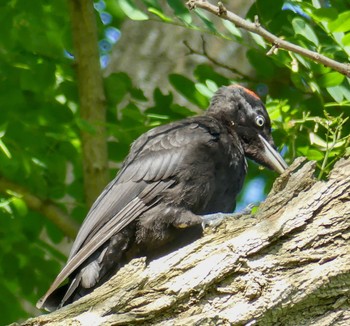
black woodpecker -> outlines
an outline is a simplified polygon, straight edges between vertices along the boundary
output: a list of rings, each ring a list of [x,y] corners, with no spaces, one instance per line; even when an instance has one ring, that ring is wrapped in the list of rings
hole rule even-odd
[[[267,112],[262,102],[256,94],[238,85],[221,87],[214,95],[205,114],[154,128],[142,135],[132,144],[130,152],[118,174],[103,191],[93,205],[83,223],[72,247],[67,263],[37,306],[52,311],[72,302],[87,294],[105,282],[117,272],[119,268],[135,257],[145,256],[151,259],[198,239],[202,234],[202,224],[234,211],[237,197],[242,188],[247,169],[246,157],[280,174],[287,168],[287,164],[276,150],[271,134],[271,123]]]

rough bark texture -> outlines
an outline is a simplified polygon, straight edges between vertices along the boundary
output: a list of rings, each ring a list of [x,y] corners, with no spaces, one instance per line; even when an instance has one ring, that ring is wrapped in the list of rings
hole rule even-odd
[[[108,182],[108,161],[105,125],[106,127],[106,119],[105,96],[103,86],[102,75],[99,60],[97,30],[95,14],[92,1],[88,0],[69,0],[71,16],[74,47],[74,53],[76,61],[76,68],[78,77],[77,81],[79,90],[80,114],[82,121],[89,126],[81,131],[84,180],[84,190],[87,203],[90,207],[97,197]],[[87,129],[93,129],[93,131]]]
[[[298,159],[282,176],[277,179],[270,194],[254,216],[246,216],[237,220],[227,220],[215,230],[209,229],[203,238],[173,253],[147,264],[144,259],[136,259],[122,269],[109,282],[81,300],[56,312],[29,320],[22,325],[128,325],[137,324],[152,325],[350,325],[350,241],[350,159],[342,159],[336,165],[327,182],[314,180],[314,163]]]

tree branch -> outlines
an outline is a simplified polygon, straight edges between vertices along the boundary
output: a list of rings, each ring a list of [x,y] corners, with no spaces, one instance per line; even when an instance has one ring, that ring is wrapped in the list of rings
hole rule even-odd
[[[203,238],[175,252],[146,264],[144,258],[136,259],[124,267],[108,282],[73,304],[50,314],[28,320],[22,325],[132,325],[136,323],[147,325],[331,325],[349,324],[350,316],[349,298],[350,292],[350,160],[340,160],[335,166],[327,182],[315,180],[313,176],[315,162],[308,162],[298,159],[288,170],[277,179],[268,197],[254,217],[248,216],[235,220],[227,220],[215,230],[209,229]]]
[[[252,80],[253,78],[241,72],[237,69],[229,66],[220,62],[211,56],[207,50],[206,45],[206,43],[204,38],[202,35],[202,52],[195,50],[186,40],[182,42],[188,49],[189,50],[189,54],[193,54],[205,57],[206,58],[215,65],[222,68],[226,69],[235,74],[240,78],[247,80]]]
[[[98,41],[97,34],[96,19],[92,1],[88,0],[69,0],[72,25],[72,29],[78,79],[77,79],[79,91],[80,103],[80,113],[82,120],[91,127],[94,131],[81,130],[83,160],[84,182],[85,197],[89,208],[106,185],[108,181],[108,167],[107,140],[105,127],[106,125],[106,119],[105,96],[103,87],[102,74],[99,61]]]
[[[66,214],[55,204],[48,200],[44,200],[32,194],[27,190],[23,187],[7,180],[3,178],[0,178],[0,192],[5,193],[9,190],[19,194],[28,207],[33,210],[38,212],[47,218],[59,228],[63,233],[71,238],[75,238],[79,227],[78,223],[72,219]]]
[[[205,0],[191,0],[187,2],[187,6],[191,9],[200,8],[231,22],[236,25],[236,26],[257,34],[272,43],[272,49],[268,51],[268,55],[272,55],[275,49],[280,48],[299,54],[310,59],[333,69],[343,74],[348,77],[350,77],[350,65],[341,63],[336,61],[316,52],[304,48],[279,38],[262,27],[259,22],[257,16],[254,23],[250,22],[227,10],[220,1],[217,6],[211,4]]]

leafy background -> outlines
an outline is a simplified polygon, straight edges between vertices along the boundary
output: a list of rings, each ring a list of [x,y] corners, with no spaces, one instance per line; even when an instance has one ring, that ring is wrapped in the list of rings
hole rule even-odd
[[[1,308],[0,325],[26,318],[39,312],[33,307],[38,298],[44,293],[65,262],[70,233],[57,226],[44,209],[28,207],[28,198],[57,207],[68,214],[73,221],[81,223],[88,209],[84,199],[80,130],[89,130],[89,125],[79,117],[79,101],[74,68],[74,54],[70,26],[69,10],[66,3],[58,0],[38,2],[34,1],[16,0],[2,2],[0,6],[0,157],[0,301]],[[210,34],[229,42],[239,43],[247,49],[247,56],[254,71],[254,75],[230,77],[219,72],[217,65],[210,60],[198,64],[191,78],[171,72],[168,77],[173,90],[166,94],[155,88],[150,100],[125,72],[114,73],[103,80],[107,99],[107,123],[109,158],[111,163],[110,179],[114,176],[134,139],[151,127],[196,114],[193,110],[177,103],[175,94],[179,94],[195,107],[205,110],[214,91],[222,85],[238,82],[250,88],[262,97],[274,122],[274,137],[288,162],[301,155],[317,162],[319,179],[325,178],[336,160],[349,153],[349,115],[350,97],[349,78],[295,54],[281,50],[270,56],[265,56],[270,47],[258,36],[238,30],[233,24],[223,21],[213,23],[211,15],[201,10],[188,11],[182,0],[166,1],[144,0],[138,8],[132,0],[100,1],[94,3],[98,25],[101,68],[106,68],[114,44],[118,42],[124,20],[154,20],[198,31],[198,38],[202,34]],[[341,62],[348,62],[350,51],[350,5],[348,1],[302,1],[258,0],[250,8],[246,18],[253,21],[256,14],[265,28],[291,42],[321,53]],[[239,208],[254,200],[261,200],[270,187],[275,175],[250,163],[250,171],[245,190],[240,197]]]

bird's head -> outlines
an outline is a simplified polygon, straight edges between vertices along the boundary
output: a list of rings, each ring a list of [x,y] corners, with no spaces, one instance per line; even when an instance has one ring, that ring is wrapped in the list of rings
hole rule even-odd
[[[264,105],[258,96],[253,92],[239,85],[226,86],[222,87],[214,94],[207,114],[215,116],[226,123],[227,125],[235,131],[241,141],[242,146],[247,157],[266,167],[275,171],[281,173],[288,167],[285,161],[277,151],[271,133],[271,122]]]

